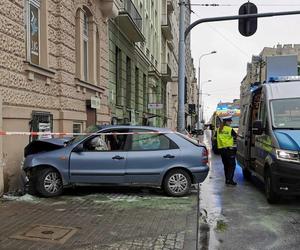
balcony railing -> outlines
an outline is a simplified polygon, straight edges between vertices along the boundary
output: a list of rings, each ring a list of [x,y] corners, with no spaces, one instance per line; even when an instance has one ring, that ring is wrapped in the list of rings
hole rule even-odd
[[[119,14],[116,18],[116,23],[124,32],[132,42],[140,42],[145,40],[145,39],[142,33],[142,18],[137,9],[132,1],[133,0],[123,0],[123,5],[120,10]]]
[[[171,40],[173,39],[173,35],[172,30],[171,23],[170,19],[168,15],[163,14],[162,17],[161,24],[162,32],[165,37],[167,40]]]
[[[139,29],[142,30],[142,18],[139,13],[135,6],[131,0],[124,0],[124,9],[131,17]]]

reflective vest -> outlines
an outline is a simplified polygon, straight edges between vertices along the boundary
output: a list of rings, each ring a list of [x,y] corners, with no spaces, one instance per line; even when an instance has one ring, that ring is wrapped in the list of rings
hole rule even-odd
[[[217,143],[218,149],[230,147],[233,147],[234,143],[234,139],[232,135],[232,128],[228,126],[224,126],[221,132],[220,131],[219,132],[220,128],[217,129]]]

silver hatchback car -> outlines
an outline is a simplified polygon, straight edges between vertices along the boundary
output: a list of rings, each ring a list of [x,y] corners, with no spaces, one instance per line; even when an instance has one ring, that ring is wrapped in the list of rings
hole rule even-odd
[[[33,141],[25,147],[25,159],[23,168],[31,186],[41,195],[47,197],[57,196],[62,193],[64,187],[72,185],[88,185],[97,184],[155,186],[161,187],[170,196],[183,196],[189,193],[192,184],[203,182],[208,174],[208,152],[205,146],[199,144],[182,134],[163,128],[139,126],[96,126],[85,136],[78,136],[71,139],[50,139]]]

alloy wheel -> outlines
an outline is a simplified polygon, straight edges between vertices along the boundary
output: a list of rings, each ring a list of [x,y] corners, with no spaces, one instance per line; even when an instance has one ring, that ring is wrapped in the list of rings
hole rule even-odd
[[[188,186],[188,182],[187,177],[180,173],[177,173],[173,175],[169,178],[168,185],[169,189],[175,194],[179,194],[185,192]]]
[[[50,172],[45,176],[44,183],[44,187],[46,191],[52,194],[56,193],[57,192],[61,189],[62,183],[61,178],[60,178],[58,173],[54,172]]]

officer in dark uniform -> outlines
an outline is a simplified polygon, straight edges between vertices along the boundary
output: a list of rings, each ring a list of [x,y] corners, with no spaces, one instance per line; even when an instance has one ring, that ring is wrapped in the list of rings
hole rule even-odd
[[[224,117],[222,118],[222,122],[220,126],[217,130],[217,144],[219,151],[220,151],[223,164],[224,165],[225,181],[226,184],[235,186],[237,183],[233,180],[236,163],[235,159],[236,153],[236,149],[235,142],[237,134],[236,133],[231,126],[232,118],[233,117],[229,116],[228,117]]]

